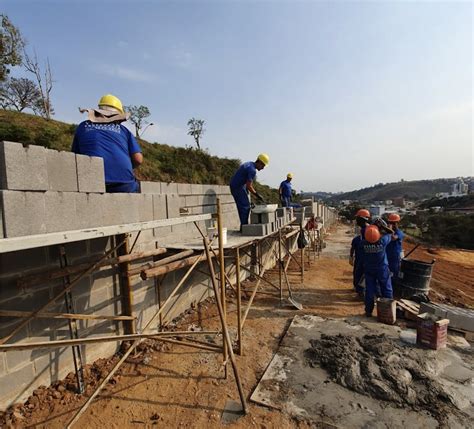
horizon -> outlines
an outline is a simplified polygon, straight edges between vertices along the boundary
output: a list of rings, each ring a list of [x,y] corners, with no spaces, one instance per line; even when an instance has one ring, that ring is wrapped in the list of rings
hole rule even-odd
[[[130,14],[130,1],[95,2],[92,15],[87,2],[5,0],[2,8],[28,42],[27,49],[36,49],[41,60],[50,57],[55,82],[52,97],[56,115],[52,118],[73,124],[85,120],[76,107],[94,107],[101,95],[109,92],[118,96],[125,105],[147,105],[150,109],[152,126],[143,134],[146,140],[174,146],[194,146],[192,138],[186,134],[186,123],[190,116],[206,120],[202,147],[220,157],[254,160],[259,152],[268,152],[271,164],[257,176],[260,182],[276,188],[289,171],[295,174],[294,187],[299,192],[348,192],[382,183],[440,178],[473,177],[474,173],[472,99],[472,3],[338,2],[157,2],[134,2],[134,11]],[[88,30],[83,32],[77,23],[88,21]],[[22,75],[18,68],[13,68],[11,76]]]

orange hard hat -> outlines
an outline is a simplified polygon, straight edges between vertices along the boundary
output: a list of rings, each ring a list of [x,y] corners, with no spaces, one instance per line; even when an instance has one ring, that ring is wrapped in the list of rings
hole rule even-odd
[[[401,219],[399,215],[394,213],[393,213],[388,216],[388,222],[400,222],[400,218]]]
[[[381,236],[379,229],[374,225],[369,225],[365,230],[364,236],[365,240],[369,242],[370,243],[375,243],[380,240]]]
[[[357,217],[370,218],[370,212],[366,209],[359,209],[356,214]]]

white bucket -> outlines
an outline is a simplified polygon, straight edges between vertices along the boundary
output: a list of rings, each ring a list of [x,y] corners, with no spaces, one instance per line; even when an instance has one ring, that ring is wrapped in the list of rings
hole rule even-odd
[[[208,240],[211,241],[216,237],[218,236],[218,229],[215,227],[209,227],[208,229],[207,227]],[[226,245],[227,243],[227,228],[222,228],[222,239],[223,245]]]

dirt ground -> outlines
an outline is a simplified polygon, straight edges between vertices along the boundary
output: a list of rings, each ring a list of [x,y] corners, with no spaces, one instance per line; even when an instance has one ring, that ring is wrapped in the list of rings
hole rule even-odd
[[[130,358],[81,418],[76,427],[99,428],[135,428],[222,427],[221,416],[228,399],[238,401],[238,394],[230,365],[227,381],[223,377],[222,357],[214,353],[172,344],[166,344],[149,341],[139,352]],[[308,264],[303,285],[295,263],[289,274],[295,298],[305,306],[301,313],[329,317],[343,317],[363,314],[363,305],[352,289],[352,270],[347,257],[352,236],[347,226],[340,226],[328,236],[328,246],[318,259]],[[244,391],[249,398],[275,352],[293,316],[299,312],[285,303],[281,306],[277,295],[268,295],[277,291],[267,285],[261,289],[267,294],[258,294],[244,327],[244,356],[236,356]],[[19,405],[5,414],[0,413],[0,424],[6,420],[16,427],[63,428],[86,399],[85,395],[78,395],[69,390],[73,375],[50,388],[37,389],[27,403]],[[474,307],[473,287],[474,281],[474,252],[421,248],[413,255],[418,259],[437,260],[434,271],[434,299],[458,305]],[[283,413],[248,402],[249,414],[226,426],[236,428],[298,428],[315,427],[304,420],[295,420]],[[184,316],[178,327],[186,329],[200,323],[203,329],[216,329],[219,325],[215,306],[210,302]],[[88,368],[89,394],[118,358],[114,357]],[[236,315],[234,301],[228,298],[229,326],[236,327]],[[270,277],[276,278],[276,273],[270,273]],[[407,250],[413,244],[407,243]]]

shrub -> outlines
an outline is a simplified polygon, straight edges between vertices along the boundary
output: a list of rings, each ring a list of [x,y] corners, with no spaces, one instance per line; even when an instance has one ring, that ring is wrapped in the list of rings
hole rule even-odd
[[[22,143],[29,144],[33,143],[32,133],[29,129],[20,125],[13,124],[9,123],[0,123],[0,140],[5,140],[9,141]]]

